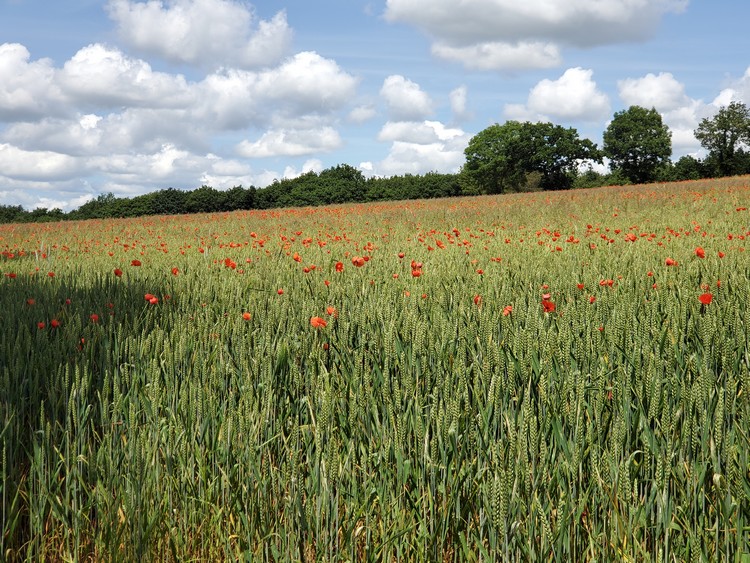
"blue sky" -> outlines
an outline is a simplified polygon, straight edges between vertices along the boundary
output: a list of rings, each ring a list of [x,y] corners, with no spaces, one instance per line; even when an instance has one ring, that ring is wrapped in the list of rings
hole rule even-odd
[[[132,196],[167,187],[190,189],[206,184],[223,190],[236,185],[264,187],[275,179],[347,163],[370,175],[459,171],[468,140],[485,127],[511,119],[551,122],[574,128],[598,144],[612,115],[634,104],[657,108],[673,134],[673,157],[703,154],[692,133],[700,121],[734,99],[750,104],[750,51],[745,27],[750,18],[750,3],[720,0],[709,3],[685,0],[301,0],[253,2],[236,0],[0,0],[0,204],[72,209],[104,192]]]

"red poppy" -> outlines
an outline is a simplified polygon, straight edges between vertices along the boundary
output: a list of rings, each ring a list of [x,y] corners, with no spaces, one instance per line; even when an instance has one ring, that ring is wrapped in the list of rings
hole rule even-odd
[[[484,272],[483,269],[477,269],[476,272],[479,275],[483,275]]]
[[[718,253],[719,258],[723,258],[725,255],[725,253],[720,251]]]
[[[705,250],[701,247],[700,246],[695,249],[695,255],[699,258],[705,258]]]
[[[90,318],[91,322],[96,323],[98,323],[99,319],[99,315],[95,313],[94,313],[90,315]]]
[[[149,299],[149,303],[153,305],[158,304],[159,300],[157,297],[153,296],[151,297],[153,298]]]
[[[140,266],[142,265],[141,261],[135,259],[131,261],[131,265],[134,266]]]
[[[505,306],[502,312],[503,316],[507,316],[511,314],[513,310],[513,307],[510,305],[506,305],[508,306]]]
[[[417,269],[413,269],[415,270],[412,270],[412,276],[415,277],[420,277],[422,274],[421,270]]]
[[[50,326],[53,328],[58,328],[61,324],[61,322],[56,319],[52,319],[50,322]]]
[[[11,279],[14,279],[18,276],[16,275],[18,274],[10,272],[12,273],[6,273],[5,276]]]
[[[542,303],[543,308],[545,313],[550,313],[555,311],[556,307],[555,303],[547,300],[543,300]]]
[[[678,265],[677,261],[673,260],[671,257],[667,257],[669,258],[666,258],[665,263],[666,266],[676,266]]]
[[[338,313],[335,307],[331,306],[328,306],[326,310],[326,311],[329,316],[333,316],[338,317]]]
[[[585,286],[584,285],[583,283],[579,283],[578,282],[577,287],[579,290],[583,290]]]
[[[242,317],[245,321],[247,321],[251,320],[252,316],[249,312],[243,312]]]
[[[311,326],[315,328],[324,328],[327,326],[327,322],[322,318],[317,316],[313,316],[312,318],[311,316],[310,322]]]
[[[171,273],[174,275],[178,275],[179,273],[179,269],[175,267],[174,267],[171,269]]]
[[[277,290],[277,294],[279,295],[283,295],[284,294],[284,290],[280,288]]]
[[[699,296],[699,301],[704,305],[708,305],[712,302],[713,296],[711,293],[704,293]]]
[[[116,277],[120,277],[123,275],[123,271],[121,269],[117,268],[114,269],[114,274]]]
[[[37,325],[38,329],[42,330],[43,329],[45,328],[45,323],[43,322],[38,322]]]
[[[155,297],[154,295],[150,293],[146,293],[144,296],[144,298],[146,301],[150,301],[151,299]]]
[[[482,302],[482,298],[481,295],[475,295],[473,299],[473,301],[476,306],[480,306]]]
[[[593,303],[592,304],[596,301],[596,297],[594,296],[590,296],[589,301],[589,303]]]
[[[365,258],[358,256],[356,256],[352,258],[352,264],[357,267],[360,267],[364,266],[365,262]]]
[[[341,261],[337,262],[335,266],[335,270],[338,272],[342,272],[344,269],[344,265]]]
[[[53,272],[48,272],[48,276],[51,278],[54,278],[55,277],[55,273]]]
[[[32,298],[30,298],[26,300],[27,305],[31,306],[35,304],[35,300]]]

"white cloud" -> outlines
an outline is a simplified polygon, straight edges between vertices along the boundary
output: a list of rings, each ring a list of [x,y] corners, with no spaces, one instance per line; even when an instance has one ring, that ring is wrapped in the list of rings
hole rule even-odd
[[[143,60],[127,57],[121,51],[99,44],[93,44],[79,50],[70,60],[65,63],[57,78],[60,86],[70,98],[78,104],[113,108],[125,106],[148,107],[184,107],[194,101],[184,76],[152,71],[150,65]]]
[[[348,118],[351,122],[358,123],[363,123],[373,118],[377,114],[375,107],[371,105],[361,105],[353,108],[349,114]]]
[[[70,179],[83,170],[79,160],[68,155],[49,151],[32,151],[24,150],[6,143],[0,143],[0,174],[7,178],[26,180],[47,181],[54,179]]]
[[[468,143],[470,136],[461,129],[447,127],[439,121],[425,121],[421,122],[389,122],[385,124],[378,135],[378,140],[392,142],[388,156],[380,163],[364,162],[359,165],[361,169],[371,175],[385,176],[405,173],[420,174],[432,171],[458,171],[465,160],[464,150]]]
[[[620,98],[629,106],[636,105],[649,109],[653,107],[662,112],[670,111],[684,106],[689,100],[685,93],[685,87],[670,73],[661,73],[657,75],[650,73],[640,78],[629,78],[618,82],[618,86]]]
[[[442,123],[435,121],[425,121],[423,122],[387,122],[378,134],[378,141],[401,141],[418,144],[429,144],[437,142],[447,141],[466,134],[460,129],[445,127]]]
[[[431,98],[415,83],[400,75],[391,75],[385,79],[380,91],[381,95],[386,102],[390,116],[396,120],[412,120],[425,118],[431,114],[433,110]]]
[[[55,81],[55,70],[51,59],[42,59],[29,63],[30,53],[24,45],[6,43],[0,45],[0,121],[21,121],[38,118],[47,115],[61,115],[65,113],[65,98]]]
[[[511,104],[505,105],[505,115],[512,119],[536,121],[558,120],[573,121],[598,121],[607,117],[611,111],[608,97],[600,91],[592,78],[593,71],[578,67],[569,69],[557,80],[544,79],[531,88],[526,105]]]
[[[244,140],[237,147],[238,154],[250,158],[260,158],[276,156],[297,156],[310,154],[318,152],[327,152],[338,148],[341,144],[341,139],[337,131],[331,127],[324,127],[320,129],[300,130],[271,130],[262,135],[260,139],[254,142]]]
[[[706,105],[702,101],[689,98],[686,94],[684,85],[680,82],[670,73],[661,72],[657,75],[650,73],[642,77],[625,79],[618,82],[619,95],[627,107],[636,105],[649,109],[653,107],[661,114],[663,122],[668,126],[672,134],[673,160],[687,154],[698,155],[701,146],[694,135],[694,131],[707,110]]]
[[[462,121],[471,117],[470,113],[467,109],[467,95],[468,91],[467,87],[462,85],[451,91],[449,95],[450,104],[452,112],[456,121]]]
[[[257,21],[250,7],[244,3],[232,0],[151,0],[147,2],[131,2],[127,0],[111,0],[108,5],[109,16],[117,23],[120,36],[128,45],[141,52],[161,57],[173,63],[194,65],[210,68],[226,66],[236,66],[242,68],[256,68],[277,63],[287,52],[291,42],[292,32],[288,25],[285,12],[279,12],[270,20]]]
[[[689,0],[570,0],[563,2],[547,0],[472,0],[461,2],[450,0],[388,0],[385,15],[387,21],[407,23],[424,30],[433,40],[433,53],[438,57],[461,62],[469,68],[491,69],[543,68],[560,63],[560,48],[565,46],[588,47],[630,41],[644,40],[651,36],[665,13],[683,11]]]
[[[435,42],[432,47],[432,52],[435,56],[449,61],[461,63],[467,68],[477,70],[513,70],[539,68],[548,68],[558,66],[562,61],[559,48],[555,45],[550,43],[524,41],[516,44],[500,42],[485,42],[468,45],[454,45],[443,42]]]

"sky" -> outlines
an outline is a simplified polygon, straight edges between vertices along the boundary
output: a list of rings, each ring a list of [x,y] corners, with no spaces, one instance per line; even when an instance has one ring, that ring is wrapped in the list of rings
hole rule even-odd
[[[491,125],[509,120],[546,121],[572,128],[601,146],[602,134],[615,113],[634,105],[656,108],[672,132],[673,161],[684,155],[705,156],[693,133],[699,122],[733,100],[750,104],[750,44],[745,27],[750,18],[750,2],[731,0],[273,0],[64,0],[0,0],[0,204],[72,210],[101,194],[130,197],[170,187],[190,190],[205,184],[222,190],[238,185],[264,187],[276,180],[347,163],[370,177],[459,171],[465,160],[464,150],[472,136]]]

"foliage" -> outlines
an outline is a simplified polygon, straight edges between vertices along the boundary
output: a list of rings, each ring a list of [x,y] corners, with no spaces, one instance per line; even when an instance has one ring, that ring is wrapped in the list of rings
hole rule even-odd
[[[565,189],[571,186],[575,171],[582,161],[591,160],[601,163],[601,157],[594,144],[586,139],[580,139],[576,130],[549,123],[537,123],[509,121],[502,125],[495,124],[485,129],[473,137],[465,150],[466,162],[462,172],[484,193],[500,193],[520,190],[526,185],[528,174],[539,173],[541,177],[539,184],[542,189]]]
[[[635,105],[616,113],[603,135],[603,152],[610,160],[610,167],[615,171],[619,171],[634,184],[653,182],[659,177],[659,169],[669,165],[672,151],[671,142],[671,131],[662,121],[661,115],[653,108],[649,110]]]
[[[703,118],[694,134],[701,144],[709,153],[708,159],[716,175],[725,176],[737,174],[750,173],[750,159],[742,148],[750,148],[750,110],[744,103],[733,101],[727,106],[721,108],[713,118]]]
[[[114,220],[0,226],[0,559],[14,561],[740,561],[750,548],[750,299],[746,247],[750,193],[747,178],[722,181],[524,194]]]

